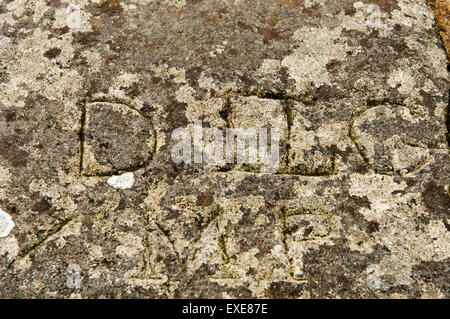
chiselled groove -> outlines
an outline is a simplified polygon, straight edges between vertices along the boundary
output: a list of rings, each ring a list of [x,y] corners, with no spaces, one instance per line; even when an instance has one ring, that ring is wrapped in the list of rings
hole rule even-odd
[[[207,216],[206,220],[203,220],[203,218],[200,214],[200,218],[196,218],[196,221],[199,225],[199,234],[194,238],[193,242],[196,243],[201,239],[202,234],[211,224],[214,221],[223,213],[219,206],[218,208],[213,209],[210,216]]]
[[[446,127],[447,133],[446,132],[447,145],[449,149],[450,147],[450,94],[449,96],[449,100],[447,104],[446,112],[445,112]]]
[[[360,110],[355,111],[351,116],[349,121],[348,130],[348,135],[351,140],[355,146],[358,152],[365,163],[371,167],[373,167],[372,166],[366,154],[364,147],[357,142],[357,139],[356,134],[354,130],[354,123],[357,117],[364,113],[366,111],[372,107],[367,107],[369,108],[364,108]],[[374,107],[376,106],[371,106]]]
[[[223,274],[216,276],[217,275],[209,276],[209,279],[214,280],[225,280],[238,281],[242,280],[242,277],[234,273],[226,268],[230,266],[232,267],[235,263],[238,257],[234,254],[230,254],[228,250],[226,241],[229,236],[230,227],[228,225],[224,228],[225,232],[220,234],[217,239],[217,244],[221,254],[221,258],[223,263],[219,271],[219,275],[221,273]],[[216,223],[216,230],[220,233],[220,228],[218,223]]]
[[[313,177],[326,177],[334,175],[338,174],[337,173],[336,156],[334,153],[331,158],[331,162],[329,166],[328,165],[326,166],[311,170],[306,168],[302,169],[294,167],[288,167],[287,172],[287,173],[282,172],[281,170],[280,174],[289,175],[306,176]]]
[[[319,176],[323,177],[335,175],[337,173],[336,160],[336,154],[334,154],[331,160],[331,167],[326,167],[319,169],[301,169],[292,167],[290,159],[292,130],[294,123],[294,108],[293,106],[295,102],[300,102],[304,104],[311,103],[301,97],[285,93],[287,92],[272,92],[261,90],[247,91],[233,90],[229,90],[220,96],[225,99],[225,106],[219,112],[219,114],[226,124],[226,128],[232,128],[231,117],[233,110],[234,112],[231,100],[234,97],[255,98],[279,101],[282,107],[287,125],[286,155],[281,159],[284,163],[285,168],[280,168],[274,175],[310,176]],[[249,164],[244,164],[241,168],[245,172],[256,174],[266,174],[264,173],[260,173],[258,169]],[[218,168],[218,172],[230,172],[234,169],[232,164],[227,164]]]
[[[387,99],[382,100],[368,100],[366,106],[359,109],[352,114],[349,121],[348,130],[348,135],[351,140],[355,146],[359,154],[365,163],[375,171],[379,174],[384,175],[398,175],[398,171],[386,172],[382,172],[377,169],[374,162],[370,158],[365,147],[358,141],[359,139],[358,135],[355,130],[355,120],[366,112],[374,108],[383,106],[390,105],[397,107],[402,107],[410,109],[413,112],[418,112],[412,107],[407,105],[402,102],[396,101],[391,101]],[[406,173],[411,173],[415,171],[419,170],[425,166],[428,162],[426,159],[422,159],[411,169]],[[402,138],[402,142],[406,145],[413,147],[417,147],[424,148],[421,145],[407,141]]]
[[[29,247],[25,249],[13,260],[9,263],[8,267],[10,267],[14,265],[17,261],[22,259],[29,255],[43,245],[44,245],[47,240],[52,236],[56,234],[62,230],[66,225],[74,219],[73,217],[69,217],[65,219],[64,219],[50,229],[46,231],[45,235],[40,239],[35,242]]]
[[[85,137],[84,132],[86,117],[86,100],[84,100],[79,102],[81,110],[80,124],[79,133],[79,155],[80,153],[79,160],[79,173],[80,177],[82,175],[83,167],[84,151],[84,147]]]
[[[228,92],[232,95],[244,97],[255,97],[263,99],[275,100],[284,101],[295,101],[307,104],[311,102],[310,100],[297,95],[292,94],[285,92],[276,92],[264,90],[254,90],[248,91],[238,90]]]
[[[131,101],[122,98],[116,97],[97,97],[95,98],[87,98],[85,99],[85,103],[104,103],[117,104],[121,104],[126,106],[140,114],[141,116],[151,124],[152,124],[148,116],[143,113],[135,106],[133,104]]]
[[[230,128],[231,126],[231,122],[230,117],[232,113],[231,101],[231,97],[230,96],[226,96],[225,99],[225,105],[219,112],[220,117],[224,120],[226,128]]]
[[[285,255],[288,260],[289,274],[293,279],[294,277],[293,260],[293,258],[289,256],[289,252],[288,239],[289,232],[286,221],[287,217],[286,207],[282,206],[279,211],[279,216],[278,216],[281,221],[281,225],[282,241],[284,252]]]
[[[156,152],[157,144],[157,133],[150,118],[139,110],[132,102],[122,98],[114,97],[99,97],[97,98],[85,98],[79,102],[81,110],[79,137],[79,176],[85,176],[89,177],[98,176],[98,177],[115,175],[127,172],[132,172],[148,166],[153,159]],[[137,165],[131,165],[125,168],[117,169],[113,169],[105,173],[101,172],[89,173],[83,171],[84,169],[83,165],[85,154],[84,143],[85,145],[85,136],[87,109],[87,104],[93,104],[95,103],[119,104],[129,108],[141,116],[150,126],[153,137],[153,141],[150,152],[150,156],[143,164]]]
[[[224,259],[224,263],[227,264],[230,262],[230,257],[227,251],[226,246],[225,238],[225,234],[221,234],[218,239],[218,244],[222,252],[223,257]]]
[[[293,116],[292,112],[293,112],[292,102],[289,100],[282,100],[283,110],[285,114],[287,123],[287,135],[286,152],[285,163],[286,167],[290,167],[289,155],[291,151],[291,134],[293,123]]]
[[[164,278],[161,275],[157,274],[152,264],[148,259],[152,255],[153,249],[152,243],[150,242],[148,233],[149,233],[153,230],[150,230],[150,223],[149,216],[140,209],[140,213],[145,232],[143,239],[143,243],[146,252],[141,254],[142,258],[143,265],[141,269],[142,276],[137,275],[130,278],[141,279],[154,281],[158,281]],[[150,272],[150,275],[145,273]]]
[[[175,242],[171,235],[170,230],[166,229],[163,225],[158,222],[155,221],[155,223],[160,232],[164,235],[171,245],[173,251],[174,251],[176,258],[178,262],[182,267],[183,272],[186,272],[186,266],[184,262],[182,260],[175,246]]]

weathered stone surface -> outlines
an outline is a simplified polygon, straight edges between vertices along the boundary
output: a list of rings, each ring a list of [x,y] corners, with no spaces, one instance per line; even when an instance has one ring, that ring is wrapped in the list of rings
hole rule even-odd
[[[449,36],[450,30],[450,2],[446,0],[427,0],[427,2],[433,10],[436,22],[440,30],[439,32],[442,40],[447,52],[447,56],[448,56],[450,60],[450,40]]]
[[[449,297],[450,277],[450,173],[447,57],[431,12],[424,0],[299,1],[279,0],[86,1],[7,1],[0,2],[0,210],[4,212],[0,221],[0,297],[164,297],[407,298]],[[171,133],[178,127],[189,127],[198,119],[207,127],[281,128],[280,169],[274,174],[262,173],[259,166],[173,163]]]
[[[98,102],[93,103],[87,103],[83,111],[80,135],[80,170],[82,174],[87,176],[98,175],[111,175],[118,172],[123,171],[135,170],[146,166],[151,159],[156,144],[155,135],[152,131],[152,122],[131,107],[126,105],[121,104]]]

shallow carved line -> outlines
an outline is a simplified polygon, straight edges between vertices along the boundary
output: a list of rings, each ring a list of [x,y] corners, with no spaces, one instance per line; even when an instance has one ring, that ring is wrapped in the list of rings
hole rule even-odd
[[[19,254],[16,258],[9,263],[7,267],[9,268],[14,265],[17,261],[22,259],[24,258],[43,245],[44,245],[47,240],[52,236],[56,234],[62,230],[66,225],[74,219],[74,217],[69,217],[65,219],[64,219],[53,227],[47,230],[45,235],[40,239],[35,242],[29,247],[25,249],[21,252]]]
[[[289,158],[291,147],[290,141],[293,124],[293,102],[298,101],[296,102],[309,103],[298,96],[292,95],[285,92],[270,92],[261,90],[249,91],[229,90],[222,96],[225,100],[225,105],[219,113],[219,114],[226,124],[226,128],[232,127],[230,117],[234,110],[232,106],[231,99],[233,97],[254,97],[262,99],[280,101],[283,107],[283,111],[285,115],[287,127],[286,155],[284,159],[285,169],[280,169],[273,175],[302,176],[322,177],[331,176],[337,174],[336,159],[336,154],[333,155],[330,169],[325,168],[316,170],[298,169],[292,167]],[[244,164],[242,168],[237,170],[254,174],[268,174],[260,172],[250,164]],[[218,168],[218,172],[227,172],[234,171],[234,164],[227,164]]]
[[[80,126],[78,135],[79,137],[79,176],[94,177],[108,176],[120,174],[126,172],[132,172],[148,166],[153,159],[156,152],[157,142],[157,133],[153,126],[153,124],[147,115],[146,115],[134,106],[132,102],[122,98],[114,97],[99,97],[97,98],[86,98],[80,101],[79,104],[81,109]],[[83,172],[84,151],[85,135],[87,104],[92,104],[94,103],[98,103],[121,104],[131,109],[139,114],[146,121],[150,124],[153,136],[153,144],[150,153],[150,157],[143,164],[134,166],[132,165],[127,168],[124,168],[119,170],[115,170],[105,173],[98,172],[91,174]]]
[[[357,150],[364,162],[378,174],[391,176],[400,174],[396,171],[390,172],[380,172],[371,161],[364,146],[359,143],[357,134],[354,127],[356,119],[363,114],[373,108],[387,105],[388,104],[398,107],[405,107],[409,109],[414,112],[418,112],[414,108],[405,104],[401,102],[395,101],[391,101],[387,99],[383,99],[381,100],[368,100],[366,106],[359,109],[352,113],[349,121],[348,130],[348,135],[351,140],[355,146]],[[420,162],[407,172],[407,174],[417,171],[424,167],[429,161],[421,160]],[[410,143],[406,143],[404,144],[416,147],[422,147],[419,145],[414,145]]]

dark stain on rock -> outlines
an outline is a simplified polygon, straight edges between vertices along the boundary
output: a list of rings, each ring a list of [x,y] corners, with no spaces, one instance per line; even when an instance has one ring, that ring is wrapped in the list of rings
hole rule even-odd
[[[315,90],[314,97],[319,100],[327,100],[335,93],[330,85],[326,84],[323,84]]]
[[[367,196],[359,197],[360,196],[356,196],[352,195],[354,196],[350,196],[350,198],[356,206],[356,207],[363,208],[371,209],[371,206],[370,201],[369,201]]]
[[[279,17],[275,14],[273,14],[268,16],[266,21],[269,25],[274,26],[279,22]]]
[[[125,209],[127,205],[126,200],[123,198],[122,197],[119,201],[119,202],[115,210],[117,211],[121,211]]]
[[[436,218],[441,217],[448,218],[450,215],[450,199],[445,190],[443,186],[437,184],[433,181],[430,181],[424,184],[424,189],[422,193],[423,202],[431,213],[431,218]]]
[[[168,115],[169,123],[171,128],[178,127],[182,127],[187,125],[188,124],[188,120],[186,117],[185,113],[187,105],[186,103],[180,102],[173,98],[172,97],[170,101],[170,105],[167,109],[169,116]]]
[[[367,229],[369,233],[371,233],[378,232],[379,230],[379,223],[375,221],[370,221],[368,224]]]
[[[196,67],[189,68],[185,73],[185,76],[188,81],[189,84],[194,87],[198,86],[197,83],[199,77],[202,71],[202,67],[200,67],[196,66]]]
[[[50,6],[56,8],[60,6],[61,2],[58,0],[47,0],[46,3],[47,6]]]
[[[38,202],[34,203],[31,209],[34,211],[39,212],[45,212],[50,210],[52,206],[50,202],[49,202],[47,198],[41,198]]]
[[[69,28],[68,26],[63,26],[65,27],[59,28],[54,29],[54,33],[51,35],[49,35],[49,40],[52,37],[56,38],[64,34],[68,33],[70,29]]]
[[[53,59],[58,56],[61,52],[61,49],[55,47],[50,49],[44,53],[44,56],[49,59]]]
[[[94,31],[92,32],[77,32],[73,34],[73,43],[75,44],[79,44],[88,47],[92,46],[99,41],[100,32],[98,31]]]
[[[431,282],[434,284],[445,294],[446,298],[450,298],[450,289],[449,291],[450,283],[450,258],[440,261],[423,261],[419,264],[412,267],[412,277],[417,280],[418,279],[422,280],[426,282]]]
[[[141,89],[138,82],[137,84],[136,82],[127,87],[121,87],[120,89],[124,90],[126,95],[131,98],[134,98],[140,95]]]
[[[331,61],[326,64],[326,68],[328,72],[333,73],[334,70],[335,72],[336,67],[340,64],[338,60],[334,59],[331,60]]]
[[[230,54],[228,55],[237,56],[238,54],[238,50],[234,48],[230,48],[226,51]]]
[[[0,140],[0,156],[5,159],[8,160],[13,167],[25,167],[28,161],[29,154],[25,151],[21,149],[16,145],[14,140],[4,138],[4,139]]]
[[[346,162],[347,162],[349,157],[353,152],[351,147],[347,146],[345,150],[343,151],[342,151],[338,148],[336,144],[332,144],[332,145],[327,147],[328,150],[333,154],[337,154],[341,156],[345,163]]]
[[[282,37],[278,31],[276,29],[272,28],[264,28],[259,31],[259,32],[262,36],[263,34],[263,42],[266,44],[271,41],[275,40],[277,41],[282,39]]]
[[[290,298],[297,298],[301,297],[303,290],[303,284],[294,282],[279,281],[275,282],[272,282],[267,290],[267,294],[269,298],[277,299]]]
[[[366,196],[362,197],[354,196],[349,195],[348,191],[344,191],[338,195],[337,199],[340,203],[337,208],[336,213],[341,217],[343,226],[346,230],[355,225],[362,229],[368,229],[368,222],[361,213],[359,213],[360,208],[365,208],[370,209],[370,202]]]
[[[394,31],[399,32],[400,32],[404,29],[403,28],[400,24],[395,24],[394,27]]]
[[[120,15],[123,13],[123,9],[121,5],[119,0],[107,0],[109,1],[104,1],[98,6],[98,10],[102,13],[107,15],[111,17]]]
[[[430,115],[434,114],[434,113],[436,106],[431,95],[422,89],[420,89],[419,92],[422,98],[423,105],[426,106],[429,111]]]
[[[101,77],[99,74],[95,73],[94,73],[92,74],[91,74],[85,86],[87,86],[87,91],[86,95],[89,97],[91,97],[102,90],[101,85]]]
[[[237,25],[240,29],[251,31],[253,31],[253,28],[247,24],[241,21],[239,21],[238,20]]]
[[[353,5],[349,6],[345,6],[344,9],[345,15],[350,16],[354,16],[354,15],[356,12],[356,10]]]
[[[155,111],[155,108],[149,104],[145,102],[144,102],[143,106],[140,111],[143,114],[150,117],[151,115],[151,113]]]
[[[400,9],[400,7],[398,5],[397,1],[393,0],[372,0],[369,2],[378,5],[380,8],[380,10],[386,13],[391,13],[393,10]]]
[[[198,206],[202,206],[204,207],[209,206],[214,202],[214,198],[212,194],[207,192],[206,192],[199,194],[197,197],[196,205]]]
[[[243,90],[246,91],[251,91],[252,86],[256,86],[258,84],[256,80],[249,76],[247,75],[249,74],[244,74],[241,78],[241,79],[243,83]]]
[[[366,49],[370,49],[373,48],[374,44],[372,39],[369,35],[369,37],[360,38],[359,43],[362,47]]]
[[[309,8],[305,7],[302,9],[302,13],[306,14],[307,15],[312,18],[318,19],[322,18],[322,15],[318,7],[318,4],[316,4]]]
[[[314,227],[313,226],[309,226],[305,228],[303,235],[304,237],[308,237],[312,232]]]
[[[413,53],[413,51],[409,49],[409,48],[404,40],[398,39],[396,41],[392,41],[391,43],[391,47],[393,48],[395,54],[399,57],[407,57],[412,55]]]
[[[338,295],[345,298],[354,298],[364,293],[370,293],[363,287],[357,287],[357,279],[361,272],[366,268],[369,263],[373,263],[373,258],[369,255],[364,255],[358,252],[346,248],[344,244],[339,242],[332,246],[328,245],[323,245],[317,250],[309,251],[305,254],[303,259],[304,267],[304,273],[307,279],[304,287],[311,293],[311,297],[315,298],[319,296],[323,297],[334,298]],[[330,258],[330,256],[335,256],[338,258]]]
[[[302,5],[303,0],[278,0],[278,4],[283,5],[288,5],[295,8],[300,6],[301,3]]]
[[[450,225],[447,221],[445,217],[443,220],[444,227],[445,226],[448,232],[449,230],[450,232]]]
[[[361,174],[367,174],[365,173],[369,172],[369,166],[365,163],[361,163],[357,165],[356,165],[354,169],[355,172]]]
[[[12,122],[16,120],[17,116],[15,111],[13,110],[6,110],[3,115],[7,123],[8,122]]]

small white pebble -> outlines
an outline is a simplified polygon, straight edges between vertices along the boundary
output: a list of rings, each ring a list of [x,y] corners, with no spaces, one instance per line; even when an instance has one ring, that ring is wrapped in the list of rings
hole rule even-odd
[[[0,210],[0,238],[5,237],[7,237],[15,226],[15,224],[11,216],[7,213],[1,209]]]
[[[132,187],[135,181],[133,173],[129,172],[130,173],[126,173],[119,175],[113,176],[108,179],[107,182],[111,187],[118,189],[128,189]]]

